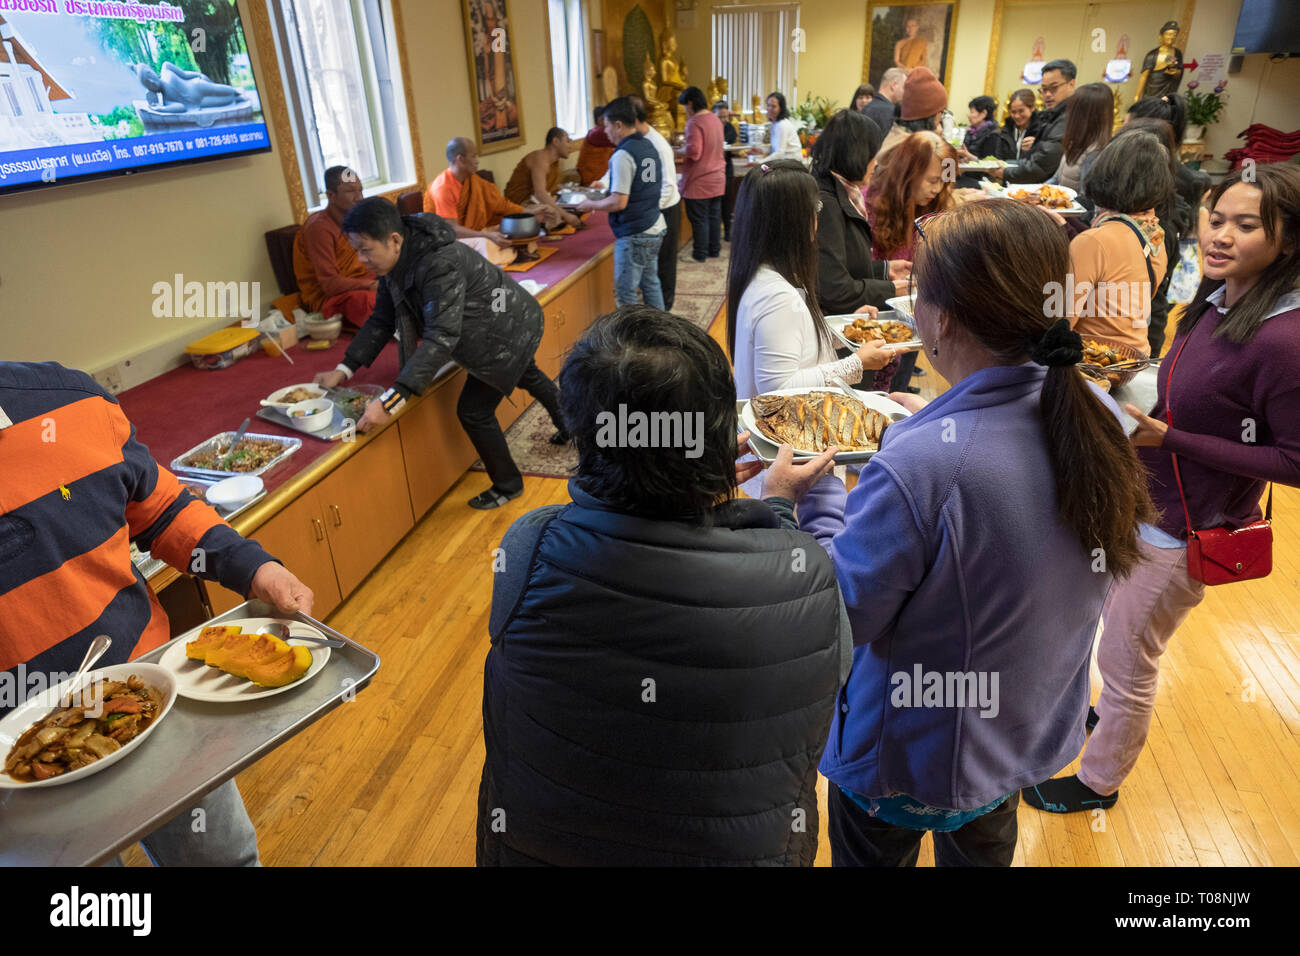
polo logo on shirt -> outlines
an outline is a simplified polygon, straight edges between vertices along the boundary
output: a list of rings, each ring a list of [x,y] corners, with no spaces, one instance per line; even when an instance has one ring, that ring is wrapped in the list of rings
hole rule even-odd
[[[64,485],[60,485],[59,489],[62,499],[66,501],[70,500],[70,490]]]

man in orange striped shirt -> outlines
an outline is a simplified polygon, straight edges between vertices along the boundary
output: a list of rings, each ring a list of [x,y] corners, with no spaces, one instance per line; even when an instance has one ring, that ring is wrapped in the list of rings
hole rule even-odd
[[[0,673],[21,667],[28,674],[72,674],[95,636],[106,633],[114,642],[98,666],[127,662],[165,643],[171,637],[166,614],[130,557],[131,541],[174,567],[271,603],[283,613],[312,610],[313,592],[255,543],[238,535],[210,507],[191,496],[171,473],[156,463],[115,400],[85,374],[50,363],[0,363]],[[171,862],[229,863],[232,852],[242,863],[257,863],[255,837],[232,780],[203,801],[210,821],[226,824],[219,839],[210,825],[201,846],[181,847],[189,815],[181,814],[173,835],[166,824],[143,842],[159,837],[160,856]],[[15,705],[16,700],[0,700],[0,715]],[[2,674],[12,688],[14,674]]]

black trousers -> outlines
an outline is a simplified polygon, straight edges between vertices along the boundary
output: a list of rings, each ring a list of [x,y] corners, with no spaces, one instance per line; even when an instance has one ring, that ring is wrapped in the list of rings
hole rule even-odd
[[[513,494],[523,489],[523,478],[512,458],[505,436],[496,417],[496,410],[505,394],[470,373],[458,398],[457,416],[484,465],[495,489],[504,494]],[[558,401],[558,387],[531,361],[516,387],[524,389],[542,404],[559,430],[563,428]]]
[[[723,197],[722,210],[723,237],[729,241],[732,222],[733,211],[738,189],[738,181],[735,177],[732,163],[729,158],[726,165],[727,187]]]
[[[924,832],[892,825],[873,817],[845,795],[835,783],[828,782],[829,840],[832,852],[832,867],[893,867],[915,866]],[[946,832],[932,832],[936,866],[952,867],[963,866],[1010,867],[1016,845],[1018,833],[1016,813],[1020,798],[1018,790],[999,807],[955,830]]]
[[[665,311],[671,311],[675,296],[678,248],[680,240],[681,199],[676,204],[661,211],[667,225],[666,231],[660,248],[658,260],[658,274],[662,290]]]
[[[722,195],[713,197],[696,199],[685,199],[686,214],[692,226],[693,257],[702,263],[706,258],[719,256],[721,247],[721,221]]]
[[[905,391],[910,384],[913,371],[916,367],[917,351],[909,351],[902,354],[899,358],[899,366],[891,383],[890,391]]]

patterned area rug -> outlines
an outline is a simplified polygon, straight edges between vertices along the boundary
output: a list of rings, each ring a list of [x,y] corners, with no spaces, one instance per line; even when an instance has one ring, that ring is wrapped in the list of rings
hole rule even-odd
[[[544,408],[534,401],[505,433],[512,457],[525,476],[568,478],[576,468],[578,457],[574,445],[554,446],[548,442],[555,429]],[[707,330],[724,305],[729,244],[723,242],[721,259],[711,259],[701,264],[688,259],[677,263],[677,281],[672,312]],[[481,461],[476,461],[471,470],[485,471]]]

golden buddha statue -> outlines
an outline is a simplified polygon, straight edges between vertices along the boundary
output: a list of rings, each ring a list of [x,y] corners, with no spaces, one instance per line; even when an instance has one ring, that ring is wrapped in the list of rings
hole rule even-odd
[[[673,120],[665,104],[659,97],[660,86],[657,82],[656,68],[647,50],[644,62],[644,77],[641,90],[641,94],[644,101],[648,124],[659,132],[667,139],[673,132]]]
[[[677,52],[677,42],[671,30],[665,32],[662,42],[662,52],[659,70],[660,76],[659,98],[666,106],[671,116],[674,128],[680,129],[684,127],[683,109],[677,100],[687,85],[687,70]]]
[[[718,100],[726,100],[728,93],[728,82],[724,77],[718,76],[713,79],[706,92],[706,97],[710,110]]]
[[[748,119],[749,122],[756,125],[763,125],[768,123],[766,112],[762,105],[762,98],[758,95],[753,95],[752,100],[752,114]]]
[[[1134,101],[1146,98],[1160,98],[1176,93],[1182,80],[1183,67],[1183,51],[1175,46],[1179,32],[1178,22],[1170,21],[1162,26],[1159,36],[1159,45],[1148,52],[1144,59],[1135,94]]]

